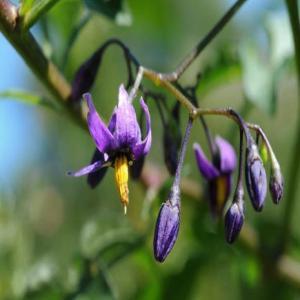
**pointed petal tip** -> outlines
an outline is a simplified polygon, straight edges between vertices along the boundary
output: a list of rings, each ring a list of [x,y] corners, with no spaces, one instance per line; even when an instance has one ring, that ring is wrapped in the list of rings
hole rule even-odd
[[[68,171],[67,174],[69,176],[78,177],[92,173],[97,171],[103,167],[103,162],[101,161],[97,161],[93,163],[84,167],[79,170],[74,172],[75,171]]]
[[[236,167],[237,162],[236,155],[235,151],[232,145],[225,139],[220,136],[216,136],[215,141],[216,144],[218,148],[220,157],[220,170],[225,173],[229,173],[233,172]]]
[[[132,150],[136,160],[140,159],[143,156],[147,155],[150,150],[152,142],[151,122],[151,119],[149,110],[147,105],[141,97],[140,102],[140,104],[144,114],[145,114],[146,120],[146,135],[144,139],[139,143],[134,146]]]
[[[214,165],[206,156],[201,147],[198,143],[194,143],[193,146],[196,160],[198,168],[203,177],[205,177],[205,179],[210,180],[214,179],[219,176],[220,176],[220,172],[219,171]]]
[[[82,98],[86,101],[89,108],[90,109],[92,109],[94,106],[92,98],[92,95],[89,93],[84,93],[82,96]]]
[[[124,216],[128,215],[127,214],[127,205],[124,205],[123,208],[124,212]]]
[[[127,103],[128,101],[128,94],[123,83],[119,86],[118,102],[118,105],[122,105],[123,103]]]

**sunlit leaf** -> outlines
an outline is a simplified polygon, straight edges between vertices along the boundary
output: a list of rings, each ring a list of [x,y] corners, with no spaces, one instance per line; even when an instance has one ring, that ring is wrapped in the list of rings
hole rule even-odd
[[[201,95],[206,94],[210,91],[211,91],[215,88],[224,84],[228,84],[228,83],[233,81],[239,77],[241,73],[241,69],[239,65],[235,63],[235,64],[225,66],[217,67],[212,70],[201,79],[201,82],[199,86],[199,93],[201,93]]]
[[[232,53],[231,49],[227,47],[219,49],[205,65],[201,71],[201,75],[199,83],[197,89],[197,94],[201,94],[201,98],[210,92],[219,87],[223,85],[226,85],[240,78],[241,72],[241,68],[239,62],[236,57],[234,53]]]
[[[259,39],[246,40],[240,48],[240,54],[243,70],[243,80],[245,97],[267,113],[272,114],[276,111],[277,97],[277,92],[276,88],[279,77],[281,73],[282,67],[285,63],[293,54],[293,44],[289,25],[287,17],[282,13],[271,13],[266,18],[265,32],[268,36],[268,47],[263,47],[262,43],[259,43]]]
[[[258,44],[253,41],[246,41],[242,46],[240,52],[243,69],[243,73],[242,75],[243,79],[244,91],[247,99],[249,100],[264,111],[271,114],[274,113],[275,109],[276,99],[274,81],[273,70],[272,65],[268,62],[266,57],[261,56],[257,49],[258,49]]]
[[[22,0],[21,2],[20,11],[20,15],[24,15],[25,14],[33,7],[35,0]]]
[[[288,16],[282,12],[275,12],[270,14],[266,18],[266,28],[269,35],[270,40],[271,62],[272,65],[278,68],[288,59],[293,55],[294,51],[293,41],[289,23]]]

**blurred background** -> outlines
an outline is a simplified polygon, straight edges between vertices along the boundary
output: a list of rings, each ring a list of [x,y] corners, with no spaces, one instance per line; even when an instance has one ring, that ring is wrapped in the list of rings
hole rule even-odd
[[[160,205],[165,200],[171,180],[163,161],[162,126],[156,106],[149,100],[153,129],[153,145],[144,168],[144,183],[153,176],[163,184],[158,191],[138,181],[130,180],[130,204],[127,217],[123,215],[114,181],[113,169],[109,170],[100,186],[91,191],[84,178],[70,178],[65,175],[67,170],[75,170],[89,163],[95,146],[89,135],[61,113],[57,113],[48,108],[12,101],[11,97],[1,97],[0,102],[0,299],[130,299],[287,299],[300,298],[300,288],[275,276],[263,260],[238,241],[233,245],[226,244],[222,225],[212,219],[205,198],[205,184],[195,165],[192,143],[197,142],[208,150],[203,130],[197,123],[193,128],[183,172],[190,193],[183,193],[181,229],[174,249],[163,264],[156,263],[152,251],[152,242],[155,222]],[[267,134],[286,177],[289,173],[288,164],[294,142],[297,117],[297,83],[293,57],[293,46],[287,13],[282,0],[249,0],[230,23],[193,64],[182,78],[182,84],[193,84],[197,73],[201,70],[203,78],[197,91],[201,107],[234,107],[248,121],[260,124]],[[111,37],[121,38],[143,65],[162,72],[171,71],[235,1],[183,1],[177,0],[125,1],[121,10],[112,16],[87,7],[80,0],[61,0],[48,12],[32,30],[47,56],[52,59],[70,82],[78,68],[101,44]],[[106,53],[91,92],[99,112],[107,122],[117,99],[118,86],[127,80],[126,68],[121,51],[116,47],[111,47]],[[0,35],[0,92],[10,89],[25,90],[37,95],[50,96],[3,35]],[[283,220],[284,198],[280,206],[273,206],[269,195],[263,213],[256,214],[246,198],[246,221],[262,236],[266,253],[275,256]],[[212,134],[224,136],[238,149],[238,128],[228,119],[221,117],[206,117]],[[296,203],[293,216],[291,254],[300,261],[300,231],[297,221],[300,216],[300,206]],[[188,117],[187,112],[181,109],[181,124],[184,129]],[[166,93],[170,106],[176,100]],[[145,78],[145,86],[153,87]],[[84,26],[78,30],[84,19]]]

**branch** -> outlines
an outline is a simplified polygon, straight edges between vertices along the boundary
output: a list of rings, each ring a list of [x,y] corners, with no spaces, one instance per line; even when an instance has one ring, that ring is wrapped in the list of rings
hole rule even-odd
[[[198,56],[223,29],[227,24],[231,20],[241,7],[247,0],[238,0],[225,14],[215,25],[199,43],[195,47],[183,60],[173,72],[164,74],[160,73],[160,77],[167,81],[177,81],[184,72]]]
[[[14,47],[29,67],[48,89],[59,103],[64,107],[67,114],[77,123],[84,127],[86,127],[81,114],[75,107],[71,106],[69,101],[71,93],[71,87],[64,77],[53,63],[47,59],[33,36],[30,32],[22,33],[18,25],[18,14],[17,7],[15,6],[7,0],[0,0],[0,29],[7,39]]]

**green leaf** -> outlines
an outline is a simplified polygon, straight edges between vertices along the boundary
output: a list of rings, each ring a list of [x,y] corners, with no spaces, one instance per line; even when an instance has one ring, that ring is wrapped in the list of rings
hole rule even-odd
[[[48,107],[56,110],[57,108],[53,102],[49,99],[45,97],[37,95],[31,94],[30,92],[18,90],[8,90],[0,92],[0,99],[5,98],[19,101],[32,105],[40,105]]]
[[[131,16],[128,10],[128,7],[125,7],[125,4],[123,0],[84,0],[85,3],[88,8],[102,14],[111,19],[115,20],[118,25],[128,26],[131,25]]]
[[[232,49],[228,47],[224,46],[214,53],[210,59],[204,66],[202,73],[203,75],[200,80],[197,89],[197,94],[200,94],[202,98],[207,94],[220,86],[227,84],[236,80],[240,78],[241,72],[241,68],[239,62],[236,57],[235,53],[232,53]]]
[[[22,16],[26,14],[32,7],[35,1],[36,0],[23,0],[21,1],[20,10],[20,15]]]
[[[270,45],[271,57],[270,55],[271,64],[277,68],[279,68],[283,65],[285,61],[293,56],[294,50],[293,41],[288,18],[283,12],[276,12],[269,14],[266,18],[266,27],[269,37],[270,41]]]
[[[266,19],[265,32],[268,37],[268,47],[264,48],[259,44],[258,39],[246,40],[240,49],[240,55],[243,71],[243,82],[246,98],[264,111],[269,114],[275,113],[277,104],[277,93],[276,86],[281,74],[282,68],[287,60],[291,58],[293,54],[293,44],[291,34],[287,17],[283,14],[278,12],[267,15]]]
[[[265,58],[257,51],[258,47],[257,43],[253,41],[248,41],[243,43],[241,47],[240,53],[243,70],[243,74],[242,75],[243,79],[244,91],[246,98],[267,113],[272,114],[275,112],[276,102],[275,87],[274,82],[273,69],[269,62],[267,62]]]
[[[207,94],[208,93],[215,88],[223,84],[233,81],[239,77],[241,73],[241,69],[239,65],[237,63],[233,63],[235,64],[218,67],[216,67],[207,74],[204,76],[199,85],[198,91],[203,97],[203,94]]]

